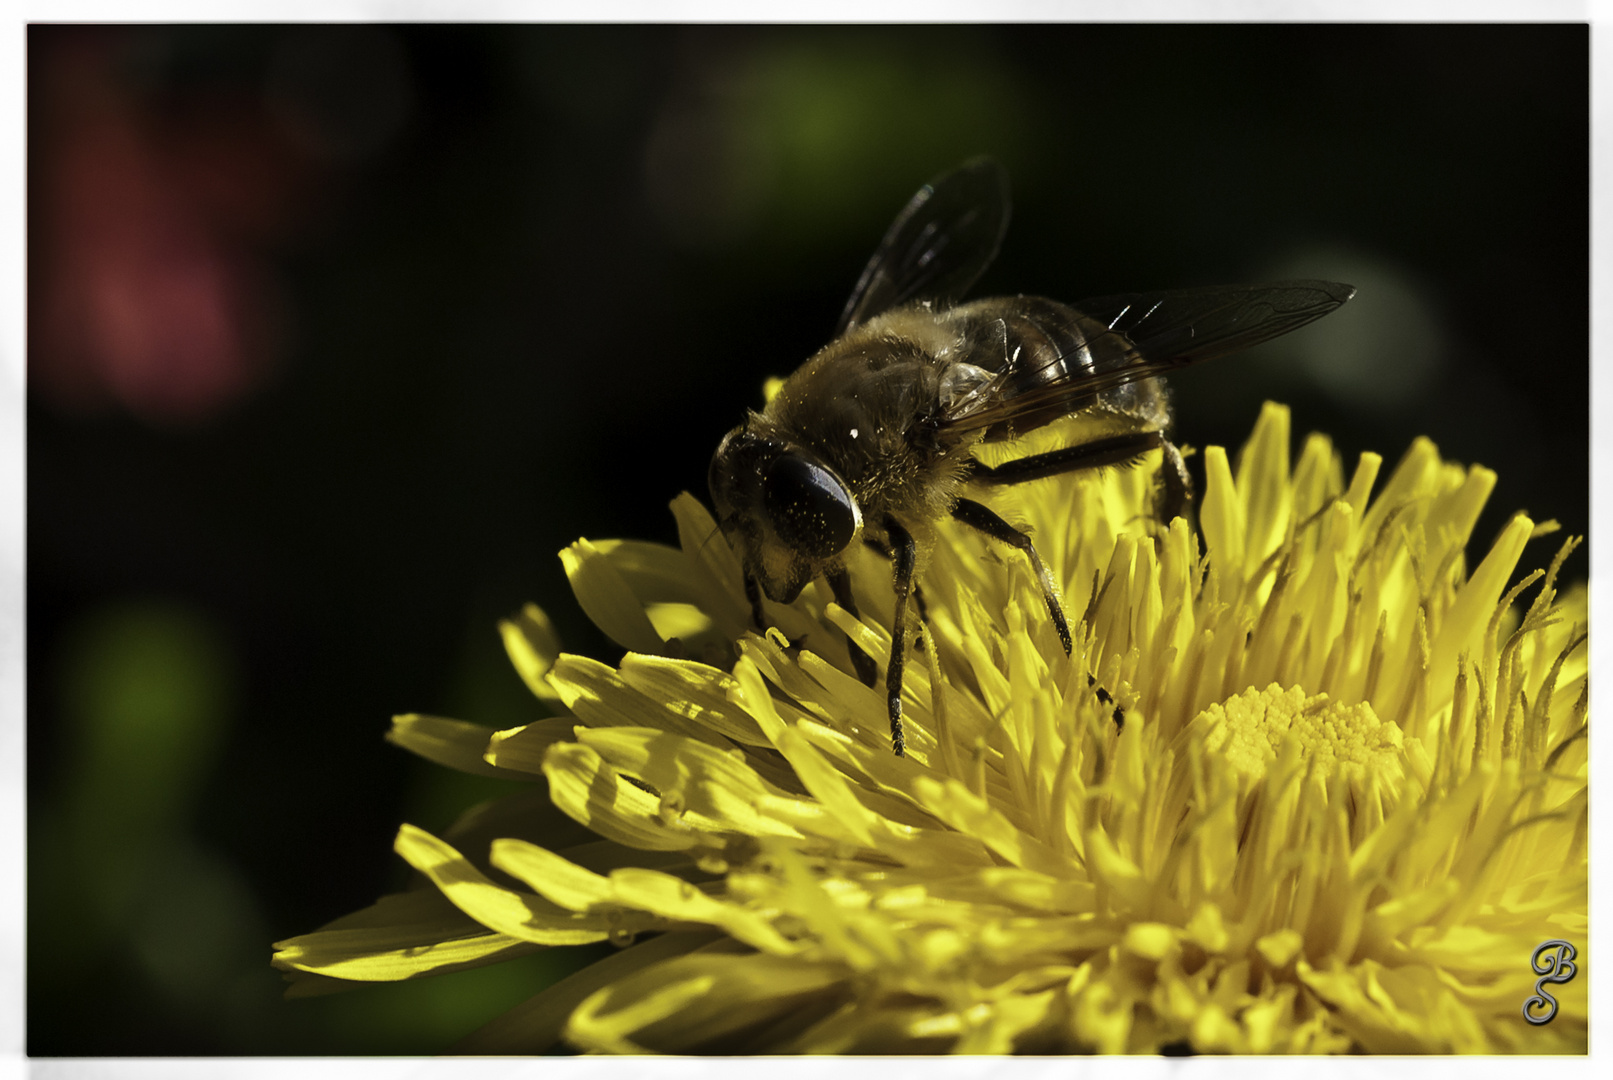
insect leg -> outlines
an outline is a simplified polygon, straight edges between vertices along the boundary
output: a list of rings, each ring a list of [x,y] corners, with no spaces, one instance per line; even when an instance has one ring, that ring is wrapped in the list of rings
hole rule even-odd
[[[1111,716],[1116,727],[1117,733],[1123,729],[1125,716],[1124,708],[1116,702],[1111,694],[1089,673],[1087,677],[1089,686],[1093,691],[1099,702],[1112,708]]]
[[[921,624],[927,625],[927,605],[921,583],[915,582],[913,588],[913,597]],[[888,560],[893,557],[890,548],[881,541],[873,537],[864,537],[864,544]]]
[[[1011,545],[1024,552],[1030,560],[1042,589],[1046,606],[1068,657],[1072,652],[1072,641],[1067,622],[1053,587],[1051,575],[1039,557],[1029,536],[1009,524],[983,504],[966,499],[960,499],[953,512],[955,519],[984,533],[992,538]],[[1112,707],[1112,716],[1118,731],[1124,724],[1124,710],[1114,700],[1113,696],[1088,672],[1088,683],[1101,703]]]
[[[1011,525],[983,504],[967,499],[960,499],[951,514],[955,519],[984,533],[991,538],[1010,545],[1025,553],[1031,563],[1041,587],[1045,602],[1066,654],[1072,653],[1072,640],[1066,619],[1058,600],[1050,573],[1040,558],[1029,536]]]
[[[892,518],[886,518],[885,526],[893,549],[894,589],[896,602],[892,628],[891,652],[887,673],[887,698],[893,749],[897,757],[904,755],[905,741],[901,718],[902,711],[901,696],[905,648],[907,599],[913,588],[917,554],[917,543],[908,531]]]
[[[826,574],[836,603],[856,619],[860,616],[853,597],[848,571],[844,567]],[[848,646],[851,662],[858,677],[863,684],[870,687],[874,685],[878,677],[877,666],[872,658],[848,636]]]
[[[1166,525],[1177,516],[1187,518],[1191,528],[1193,520],[1190,516],[1194,499],[1193,485],[1180,450],[1169,440],[1161,439],[1165,458],[1160,474],[1162,482],[1162,496],[1158,509],[1158,519]]]
[[[1193,500],[1193,486],[1180,450],[1158,431],[1121,435],[1017,459],[992,467],[975,460],[968,478],[988,485],[1005,486],[1086,469],[1128,464],[1150,449],[1163,448],[1164,460],[1160,473],[1161,495],[1157,508],[1157,518],[1163,525],[1190,512]]]
[[[745,594],[750,605],[753,623],[758,632],[765,632],[766,625],[762,604],[762,594],[758,580],[753,574],[746,572],[743,577]]]
[[[1011,485],[1086,469],[1127,464],[1147,451],[1167,444],[1161,432],[1154,431],[1120,435],[1017,459],[992,467],[975,460],[968,474],[969,479],[991,485]],[[1180,462],[1179,452],[1175,461]]]

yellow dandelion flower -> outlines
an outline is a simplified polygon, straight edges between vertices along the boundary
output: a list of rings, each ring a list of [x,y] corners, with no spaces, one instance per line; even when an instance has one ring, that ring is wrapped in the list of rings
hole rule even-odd
[[[422,716],[397,720],[391,739],[444,765],[548,782],[531,796],[478,807],[441,838],[404,825],[395,849],[419,873],[417,887],[277,948],[294,993],[431,974],[561,945],[611,940],[620,951],[545,990],[467,1039],[465,1052],[1091,1052],[1586,1052],[1586,980],[1549,984],[1558,1009],[1548,1024],[1524,1019],[1536,946],[1559,939],[1583,951],[1587,928],[1587,609],[1584,588],[1556,592],[1562,557],[1508,588],[1528,540],[1552,527],[1515,516],[1470,573],[1464,551],[1495,474],[1446,463],[1421,439],[1380,486],[1378,456],[1364,454],[1349,477],[1328,440],[1313,434],[1291,466],[1288,411],[1269,405],[1236,463],[1209,448],[1200,540],[1180,519],[1164,531],[1150,523],[1152,465],[1021,485],[1001,507],[1031,527],[1080,626],[1074,657],[1065,655],[1026,562],[946,522],[923,583],[926,613],[904,687],[907,757],[891,755],[883,698],[851,674],[844,633],[882,664],[888,655],[889,564],[869,550],[851,570],[863,620],[851,619],[817,583],[761,635],[750,632],[740,566],[695,498],[674,501],[682,546],[580,541],[562,555],[583,610],[629,652],[617,668],[560,652],[548,620],[534,607],[503,627],[510,656],[535,693],[565,714],[506,732]],[[1015,450],[1059,439],[1058,424]]]

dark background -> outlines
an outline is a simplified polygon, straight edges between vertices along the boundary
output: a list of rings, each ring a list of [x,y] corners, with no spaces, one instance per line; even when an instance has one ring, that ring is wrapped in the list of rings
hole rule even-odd
[[[508,727],[542,715],[504,660],[494,622],[531,600],[548,610],[573,652],[618,655],[576,610],[555,552],[579,536],[676,540],[666,503],[684,488],[702,494],[710,452],[772,374],[785,374],[822,343],[880,232],[919,183],[974,153],[995,154],[1014,176],[1016,214],[1003,253],[976,293],[1033,291],[1064,299],[1140,289],[1317,276],[1355,283],[1361,294],[1323,324],[1175,380],[1180,439],[1238,446],[1267,397],[1293,405],[1295,431],[1326,430],[1352,462],[1368,448],[1396,460],[1417,433],[1501,473],[1476,545],[1520,506],[1582,534],[1588,523],[1588,32],[1586,26],[1310,26],[929,27],[31,27],[29,34],[30,396],[28,418],[29,1053],[39,1055],[406,1053],[438,1051],[581,958],[564,954],[417,983],[285,1004],[268,945],[364,905],[404,880],[389,844],[400,820],[438,829],[493,786],[425,765],[380,741],[391,714],[419,710]],[[1526,566],[1548,561],[1552,539],[1530,547]]]

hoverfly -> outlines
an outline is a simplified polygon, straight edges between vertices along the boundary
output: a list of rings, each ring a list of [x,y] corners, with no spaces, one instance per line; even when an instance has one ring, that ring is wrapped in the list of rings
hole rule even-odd
[[[904,753],[901,694],[907,607],[938,521],[948,516],[1026,554],[1067,655],[1072,650],[1071,634],[1050,574],[1028,535],[964,492],[1035,480],[1071,471],[1129,464],[1156,447],[1165,453],[1160,511],[1164,521],[1186,505],[1191,489],[1181,454],[1165,435],[1171,417],[1160,375],[1185,365],[1228,354],[1289,332],[1338,308],[1355,293],[1351,286],[1320,280],[1115,295],[1068,305],[1040,297],[1016,296],[958,302],[997,254],[1009,217],[1008,174],[991,159],[975,158],[920,189],[898,215],[864,270],[839,320],[834,339],[787,378],[771,401],[724,437],[710,465],[709,484],[721,529],[740,554],[755,626],[765,628],[761,598],[791,604],[810,580],[825,577],[838,604],[856,616],[845,556],[852,544],[868,542],[892,558],[895,604],[886,693],[894,752]],[[970,453],[981,442],[1008,440],[1073,413],[1091,417],[1108,435],[990,467]],[[865,685],[878,679],[873,660],[852,643],[851,662]]]

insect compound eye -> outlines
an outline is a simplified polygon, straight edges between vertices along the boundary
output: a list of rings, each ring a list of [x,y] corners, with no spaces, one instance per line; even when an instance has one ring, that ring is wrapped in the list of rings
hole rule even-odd
[[[829,471],[795,454],[784,454],[775,459],[768,469],[762,485],[763,506],[780,540],[803,557],[825,559],[840,553],[851,543],[860,522],[860,513],[851,495],[840,481]]]

